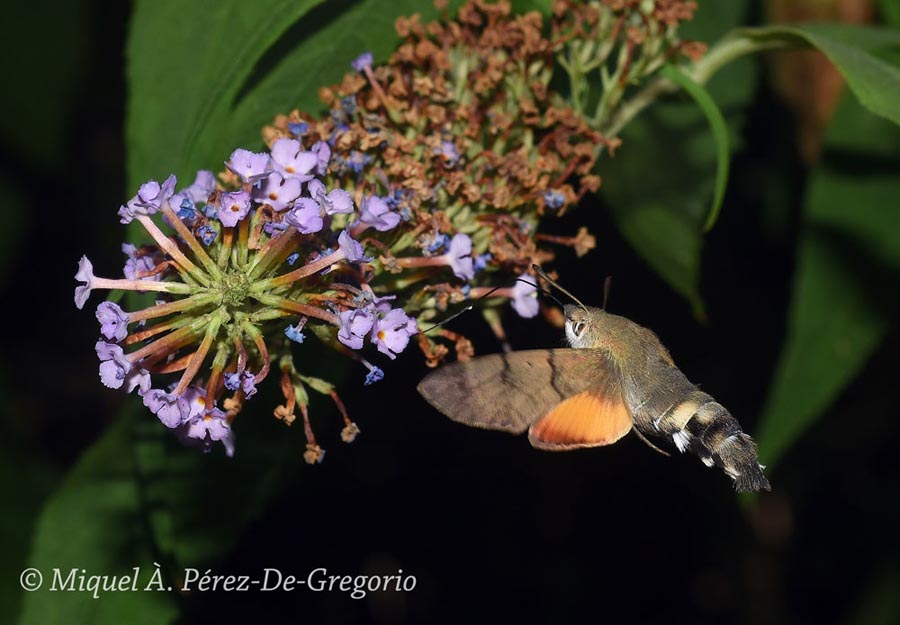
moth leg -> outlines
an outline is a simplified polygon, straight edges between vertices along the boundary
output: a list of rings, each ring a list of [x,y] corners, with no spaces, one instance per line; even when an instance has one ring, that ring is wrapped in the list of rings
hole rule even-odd
[[[657,447],[644,436],[637,427],[633,427],[632,429],[641,441],[642,441],[652,449],[664,456],[669,457],[671,456],[671,454]]]

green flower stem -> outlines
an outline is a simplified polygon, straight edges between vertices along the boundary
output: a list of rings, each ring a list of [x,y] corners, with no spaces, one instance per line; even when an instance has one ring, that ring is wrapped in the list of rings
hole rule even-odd
[[[286,317],[295,316],[296,312],[276,309],[264,309],[250,314],[248,318],[253,323],[260,323],[275,320],[282,319]]]
[[[719,69],[744,56],[771,50],[799,47],[803,44],[800,39],[782,38],[770,38],[764,39],[747,35],[746,30],[740,29],[726,34],[719,42],[712,47],[702,59],[695,64],[693,70],[687,72],[694,81],[700,84],[705,84]]]
[[[234,240],[235,230],[233,227],[226,227],[222,226],[222,241],[217,262],[217,266],[224,269],[227,266]]]
[[[155,354],[161,357],[193,342],[209,323],[213,315],[209,314],[196,319],[190,324],[178,329],[159,339],[127,355],[128,359],[132,362],[136,362],[142,359],[152,359]]]
[[[250,229],[250,219],[242,219],[238,225],[238,234],[239,244],[237,249],[238,253],[236,266],[243,268],[245,268],[247,264],[249,255],[249,249],[248,244]]]
[[[247,336],[251,338],[256,346],[262,362],[262,367],[255,377],[255,383],[257,384],[263,381],[270,371],[271,360],[268,349],[263,336],[262,332],[251,323],[245,320],[241,324],[241,329],[245,332]]]
[[[161,249],[170,256],[178,268],[186,272],[199,282],[205,286],[209,286],[210,282],[210,277],[186,257],[174,242],[159,229],[149,216],[143,215],[138,215],[135,218],[143,227]]]
[[[206,270],[211,277],[216,278],[221,277],[221,271],[191,231],[177,215],[169,205],[165,204],[162,208],[163,213],[171,225],[181,237]]]
[[[212,315],[203,338],[197,350],[192,356],[177,386],[174,391],[175,394],[181,395],[196,376],[211,347],[221,325],[228,317],[226,313],[220,309],[217,314]]]
[[[403,277],[392,281],[389,286],[390,289],[394,291],[401,291],[409,287],[417,284],[427,279],[432,275],[430,271],[426,270],[404,272]]]
[[[206,385],[205,409],[211,410],[215,402],[216,392],[223,373],[228,361],[231,351],[228,343],[224,341],[217,342],[215,354],[212,362],[210,375]]]
[[[344,259],[345,255],[343,251],[339,249],[334,252],[326,256],[322,257],[286,274],[254,283],[251,289],[255,292],[262,292],[276,287],[288,285],[294,282],[312,275]]]
[[[272,306],[301,315],[322,320],[336,326],[340,326],[340,318],[335,314],[313,305],[305,304],[281,297],[260,293],[252,293],[249,295],[264,305]]]
[[[300,235],[296,228],[291,226],[279,236],[269,240],[265,245],[254,257],[251,263],[248,275],[250,280],[254,280],[285,260],[292,252]]]
[[[212,303],[216,300],[217,294],[210,292],[202,292],[186,298],[149,307],[129,314],[129,323],[165,316],[171,314],[205,306]]]
[[[184,327],[193,322],[193,317],[186,317],[178,316],[166,321],[155,324],[149,328],[141,331],[132,333],[123,341],[122,345],[131,345],[142,342],[157,335]]]
[[[593,118],[588,121],[593,126],[599,125],[618,104],[624,92],[624,73],[628,68],[629,46],[623,45],[620,49],[616,65],[616,69],[612,76],[608,76],[606,71],[602,71],[603,85],[603,92],[597,104]]]
[[[702,85],[708,82],[717,71],[732,62],[746,55],[772,50],[797,47],[798,41],[786,38],[776,39],[762,39],[749,36],[739,29],[726,35],[710,49],[708,53],[690,69],[684,72],[695,82]],[[631,120],[662,95],[677,91],[677,86],[666,78],[657,78],[649,83],[631,98],[621,104],[605,125],[596,115],[592,125],[608,139],[616,137],[627,124]],[[602,151],[603,146],[598,144],[598,151]]]
[[[120,279],[112,279],[96,277],[90,282],[91,289],[106,289],[110,290],[121,289],[136,291],[149,291],[162,292],[176,294],[189,294],[193,290],[191,286],[183,283],[175,282]]]

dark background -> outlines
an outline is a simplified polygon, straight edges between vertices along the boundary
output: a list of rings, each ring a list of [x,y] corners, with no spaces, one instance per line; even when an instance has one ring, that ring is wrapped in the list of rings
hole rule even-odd
[[[414,593],[377,593],[357,602],[340,593],[198,594],[183,598],[186,623],[267,621],[364,622],[594,622],[887,623],[900,609],[900,498],[895,388],[899,345],[894,333],[850,388],[769,475],[774,491],[755,500],[738,498],[724,475],[689,456],[660,457],[631,435],[610,448],[559,454],[537,452],[523,439],[463,428],[434,412],[413,390],[426,370],[413,352],[386,366],[386,380],[364,390],[355,379],[340,386],[344,401],[364,432],[352,446],[339,443],[340,424],[325,401],[314,405],[317,436],[329,455],[321,466],[285,463],[284,486],[265,513],[241,530],[216,572],[256,575],[267,566],[303,577],[315,567],[337,573],[414,574],[419,581]],[[6,63],[14,67],[4,97],[1,173],[6,195],[1,276],[6,304],[2,365],[3,417],[0,427],[4,498],[3,533],[5,614],[13,614],[19,597],[14,576],[22,569],[40,504],[58,480],[133,398],[108,391],[96,381],[95,321],[72,305],[76,260],[86,251],[98,267],[119,266],[122,231],[114,211],[131,192],[124,188],[123,120],[125,97],[122,54],[129,10],[125,3],[86,1],[61,10],[61,2],[18,9],[23,20],[50,15],[33,30],[7,41]],[[588,303],[600,303],[604,276],[615,276],[609,309],[656,330],[688,377],[716,397],[753,433],[783,337],[799,214],[807,172],[794,140],[794,119],[765,83],[760,89],[744,132],[745,147],[733,163],[727,208],[706,242],[702,285],[709,320],[699,324],[686,304],[622,241],[603,206],[593,201],[549,229],[567,233],[585,222],[598,236],[598,249],[582,262],[561,253],[558,268],[563,284]],[[515,348],[558,346],[561,334],[541,322],[507,319]],[[242,416],[239,428],[293,438],[302,453],[302,434],[270,419],[264,396]],[[474,312],[451,325],[472,337],[480,353],[499,349]],[[770,220],[759,185],[759,171],[773,172],[786,211]],[[53,42],[69,42],[69,55]]]

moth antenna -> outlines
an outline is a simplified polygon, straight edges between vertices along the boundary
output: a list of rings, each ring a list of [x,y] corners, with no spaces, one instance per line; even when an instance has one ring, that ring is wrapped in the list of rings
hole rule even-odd
[[[474,303],[472,303],[443,320],[426,329],[419,332],[421,334],[425,334],[435,329],[444,325],[465,313],[474,309]],[[488,297],[496,291],[506,287],[501,286],[497,286],[478,298],[476,302],[480,301]]]
[[[637,427],[632,427],[632,429],[638,437],[641,440],[652,449],[664,456],[669,457],[672,455],[656,446],[651,442],[641,433]]]
[[[562,293],[567,296],[580,306],[583,310],[587,311],[587,308],[580,300],[549,277],[538,264],[532,264],[532,268],[537,274]]]
[[[604,283],[603,298],[603,303],[602,308],[605,312],[611,289],[612,281],[612,276],[608,275],[605,279]]]
[[[439,322],[424,330],[417,332],[420,334],[425,334],[437,328],[442,326],[458,317],[467,312],[473,310],[474,306],[473,304],[469,304],[464,308],[462,310],[458,311],[447,318]]]

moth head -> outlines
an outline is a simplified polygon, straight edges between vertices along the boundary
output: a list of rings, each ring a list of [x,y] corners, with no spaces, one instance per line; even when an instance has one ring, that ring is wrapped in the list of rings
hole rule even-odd
[[[602,316],[606,314],[602,309],[572,305],[566,305],[564,309],[566,337],[571,347],[577,348],[590,347],[596,343],[596,334],[599,330],[602,323]]]

